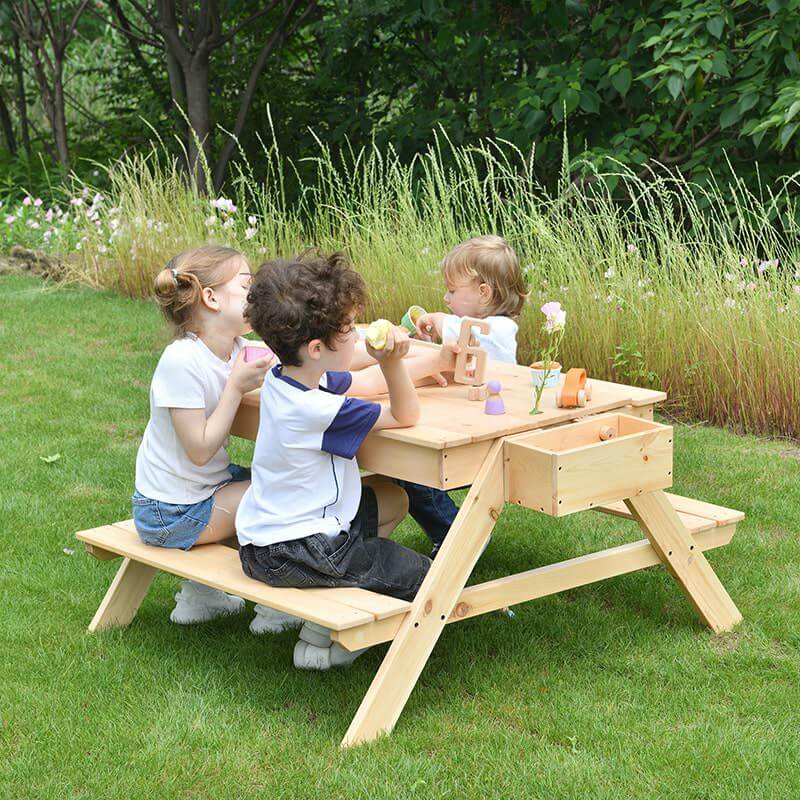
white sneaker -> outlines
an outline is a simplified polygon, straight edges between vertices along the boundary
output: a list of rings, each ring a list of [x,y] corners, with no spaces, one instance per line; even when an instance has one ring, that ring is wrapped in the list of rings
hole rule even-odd
[[[332,667],[349,666],[368,648],[364,648],[356,651],[349,651],[335,642],[326,647],[317,646],[301,639],[296,643],[293,654],[293,664],[298,669],[325,671]]]
[[[251,622],[249,628],[252,634],[257,635],[268,633],[279,633],[288,630],[298,628],[303,624],[303,619],[271,608],[257,603],[254,608],[256,613]]]
[[[300,640],[317,647],[323,648],[327,648],[332,644],[332,640],[330,636],[330,629],[315,623],[308,621],[302,625],[299,635]]]
[[[300,639],[296,644],[293,653],[293,661],[295,668],[309,670],[327,670],[331,667],[330,660],[330,645],[327,647],[318,647]]]
[[[181,585],[181,589],[175,596],[176,605],[170,615],[170,621],[176,624],[186,625],[200,623],[224,616],[240,613],[245,608],[245,601],[241,598],[229,595],[219,590],[191,581],[184,581]]]
[[[354,651],[349,651],[337,643],[331,641],[329,628],[310,622],[305,622],[300,630],[299,639],[294,648],[293,657],[294,666],[299,669],[316,670],[326,670],[331,667],[342,666],[350,666],[367,648]]]

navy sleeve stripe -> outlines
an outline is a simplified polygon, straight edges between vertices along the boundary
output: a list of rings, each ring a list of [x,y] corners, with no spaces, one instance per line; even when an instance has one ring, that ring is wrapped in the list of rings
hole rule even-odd
[[[346,371],[330,371],[326,373],[326,386],[321,388],[333,394],[342,395],[349,389],[352,383],[352,376],[350,372]]]
[[[348,459],[352,459],[366,436],[371,430],[380,414],[381,408],[379,404],[354,398],[346,398],[336,416],[323,434],[321,449],[326,452]]]

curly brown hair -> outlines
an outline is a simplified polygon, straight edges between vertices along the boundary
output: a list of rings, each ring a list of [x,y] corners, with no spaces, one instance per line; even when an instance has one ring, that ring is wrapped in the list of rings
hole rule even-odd
[[[289,366],[301,366],[299,351],[302,346],[315,339],[320,339],[328,348],[335,350],[336,337],[344,331],[351,316],[360,313],[367,300],[366,287],[362,277],[353,269],[346,255],[340,252],[324,255],[314,251],[308,251],[294,259],[269,261],[261,265],[248,292],[245,318],[253,329],[278,356],[282,364]]]

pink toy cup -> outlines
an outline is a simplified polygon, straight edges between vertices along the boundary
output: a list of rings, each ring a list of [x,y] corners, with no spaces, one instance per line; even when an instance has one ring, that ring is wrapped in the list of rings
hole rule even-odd
[[[248,345],[244,348],[245,352],[244,357],[245,362],[252,362],[264,358],[270,359],[274,357],[273,351],[269,348],[265,346],[260,346]]]

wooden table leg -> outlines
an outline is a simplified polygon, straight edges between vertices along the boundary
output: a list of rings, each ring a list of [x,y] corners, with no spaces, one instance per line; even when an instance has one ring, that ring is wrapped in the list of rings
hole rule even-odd
[[[717,633],[729,630],[742,620],[741,614],[700,549],[696,547],[691,535],[681,521],[662,489],[625,500],[626,505],[664,564],[682,588],[706,624]]]
[[[125,627],[133,620],[158,570],[153,567],[125,558],[104,597],[88,628],[91,633],[115,627]]]
[[[503,441],[499,440],[493,444],[437,556],[358,710],[341,744],[347,747],[372,740],[392,730],[458,599],[504,506]]]

